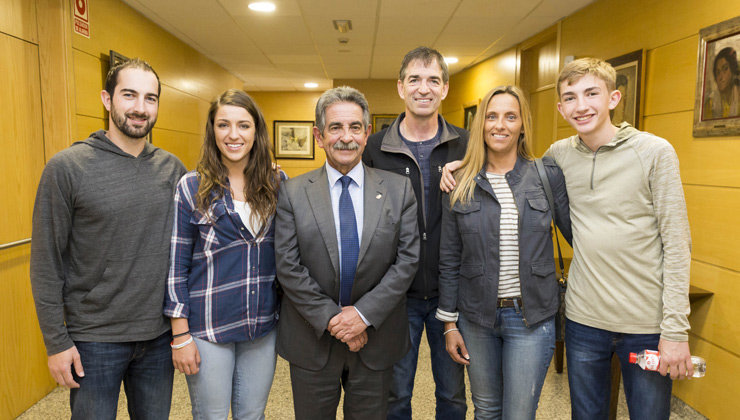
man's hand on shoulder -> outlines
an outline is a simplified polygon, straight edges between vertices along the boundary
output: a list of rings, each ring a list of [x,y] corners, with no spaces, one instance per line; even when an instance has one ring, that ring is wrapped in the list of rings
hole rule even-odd
[[[676,342],[660,339],[658,349],[660,353],[660,360],[659,373],[664,376],[669,372],[671,379],[684,379],[693,376],[693,366],[688,342]]]
[[[84,372],[79,353],[75,346],[74,346],[64,351],[53,355],[48,356],[48,365],[51,375],[58,384],[70,388],[79,388],[79,384],[74,379],[71,370],[72,365],[78,377],[84,377]]]
[[[329,322],[327,328],[332,335],[343,342],[348,343],[353,339],[365,331],[367,327],[354,306],[346,306],[342,308],[342,312],[334,316]]]

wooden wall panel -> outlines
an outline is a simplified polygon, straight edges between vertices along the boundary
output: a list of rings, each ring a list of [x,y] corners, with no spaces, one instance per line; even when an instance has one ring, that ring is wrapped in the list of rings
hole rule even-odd
[[[155,127],[162,129],[176,130],[191,133],[200,133],[204,131],[206,116],[207,112],[200,112],[199,103],[206,101],[165,85],[164,85],[161,92],[158,119]]]
[[[740,155],[740,136],[728,137],[712,137],[696,138],[692,137],[693,110],[681,112],[645,117],[644,121],[645,129],[668,140],[675,148],[679,158],[682,181],[687,184],[740,187],[740,173],[735,157]]]
[[[736,271],[740,271],[740,247],[738,247],[738,238],[740,238],[740,224],[737,220],[737,216],[740,215],[740,189],[716,187],[685,185],[684,187],[691,230],[692,242],[692,257],[697,260]]]
[[[644,115],[650,115],[693,110],[694,103],[697,57],[698,34],[666,45],[656,49],[648,51],[647,58],[645,110]],[[691,130],[687,134],[691,136]]]
[[[40,78],[39,47],[31,42],[36,42],[36,2],[4,2],[0,15],[11,20],[17,30],[13,36],[25,37],[26,41],[0,33],[0,96],[0,111],[4,117],[0,119],[0,131],[7,134],[0,141],[3,152],[0,157],[0,196],[5,197],[4,203],[8,204],[0,208],[0,216],[6,223],[0,233],[0,244],[31,237],[31,217],[37,184],[45,162],[44,137]],[[47,372],[45,350],[36,319],[28,278],[30,245],[21,246],[0,251],[0,271],[4,292],[0,298],[0,330],[4,331],[0,349],[0,418],[13,418],[53,388],[54,384]]]
[[[712,297],[701,299],[691,305],[691,314],[689,319],[691,323],[691,333],[700,337],[711,337],[711,341],[716,345],[740,353],[740,323],[734,322],[726,322],[727,319],[740,320],[740,307],[737,303],[737,298],[740,294],[740,273],[693,259],[691,273],[692,284],[703,289],[715,292]]]
[[[558,125],[556,132],[556,141],[562,139],[569,137],[570,137],[576,134],[576,132],[570,125],[562,126]],[[556,119],[561,120],[562,120],[562,118],[559,113]]]
[[[533,40],[529,40],[525,42],[525,46],[520,47],[521,51],[520,62],[521,66],[520,73],[520,87],[526,91],[533,92],[541,88],[550,86],[555,84],[559,72],[557,50],[557,32],[553,29],[548,29],[542,34],[535,36]]]
[[[39,81],[38,47],[34,45],[0,33],[0,75],[0,99],[0,112],[3,116],[0,120],[0,132],[5,133],[0,141],[3,151],[0,155],[0,193],[4,203],[13,204],[0,206],[0,219],[5,221],[4,226],[0,233],[0,244],[31,237],[31,216],[37,183],[45,162],[41,110],[41,95]]]
[[[89,135],[98,130],[106,129],[107,119],[92,117],[81,115],[76,115],[75,119],[76,123],[75,135],[72,142],[83,140],[89,137]]]
[[[451,123],[463,127],[463,108],[472,104],[477,104],[486,93],[496,86],[516,84],[517,56],[516,48],[511,48],[450,77],[450,86],[447,98],[442,104],[441,110],[446,119]]]
[[[73,36],[74,49],[105,61],[111,49],[128,57],[140,57],[148,61],[158,73],[163,84],[209,101],[228,87],[242,87],[242,82],[234,76],[163,29],[157,26],[121,1],[115,0],[97,0],[89,6],[91,33],[90,39],[80,36]]]
[[[39,54],[40,82],[41,82],[45,149],[47,156],[52,156],[57,152],[69,146],[73,132],[74,86],[69,82],[73,77],[71,39],[72,35],[72,23],[68,16],[72,3],[67,0],[37,0],[38,6],[37,10],[38,16]]]
[[[740,377],[740,359],[735,349],[732,350],[715,346],[710,342],[692,335],[689,340],[692,353],[704,357],[707,361],[707,370],[705,378],[675,381],[673,389],[674,394],[689,405],[697,409],[705,416],[710,419],[732,419],[737,417],[738,391],[738,377]]]
[[[25,40],[32,43],[38,43],[36,17],[36,6],[35,1],[21,0],[0,0],[0,32]]]
[[[535,157],[541,157],[553,141],[555,135],[553,131],[555,115],[554,111],[556,102],[556,94],[554,88],[552,88],[530,94],[530,105],[533,118],[533,127],[534,131],[533,140],[530,146]]]
[[[37,322],[28,275],[29,271],[30,244],[0,251],[0,272],[2,276],[3,292],[0,296],[0,328],[3,332],[0,342],[0,402],[0,419],[9,419],[13,418],[28,408],[44,395],[53,389],[56,385],[48,373],[47,368],[45,348]]]
[[[609,59],[642,48],[650,50],[697,34],[701,28],[720,22],[740,14],[740,3],[734,0],[685,0],[663,1],[619,0],[603,0],[595,2],[563,20],[562,31],[561,57],[572,55],[578,57],[591,56]]]
[[[370,110],[371,114],[398,114],[404,111],[405,105],[402,98],[398,95],[397,86],[397,79],[334,79],[334,87],[343,86],[351,86],[361,91],[366,97],[370,106]],[[400,69],[401,58],[399,58],[399,67]]]
[[[73,56],[73,61],[76,105],[75,112],[79,115],[108,119],[100,94],[104,87],[107,68],[103,66],[100,58],[74,49]]]
[[[188,170],[195,169],[199,156],[200,149],[202,142],[202,135],[179,131],[155,128],[153,132],[153,143],[154,145],[170,152],[177,156],[181,160]]]

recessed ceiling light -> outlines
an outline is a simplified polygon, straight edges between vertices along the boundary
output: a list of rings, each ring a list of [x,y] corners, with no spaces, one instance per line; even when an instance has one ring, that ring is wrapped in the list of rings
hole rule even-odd
[[[305,84],[304,82],[304,87],[307,88],[316,88],[318,87],[318,83],[312,82],[306,82]]]
[[[459,61],[457,57],[444,57],[444,60],[446,64],[454,64],[458,62]]]
[[[263,1],[259,2],[253,2],[248,5],[248,8],[254,11],[261,12],[273,12],[276,8],[275,4],[271,2]]]

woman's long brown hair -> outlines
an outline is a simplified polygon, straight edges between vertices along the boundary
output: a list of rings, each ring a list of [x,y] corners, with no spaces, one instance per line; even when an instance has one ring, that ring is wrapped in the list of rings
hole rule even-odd
[[[211,105],[209,110],[204,141],[202,146],[200,160],[197,166],[197,171],[200,182],[196,202],[197,208],[203,215],[208,215],[208,209],[214,201],[223,197],[224,191],[227,187],[228,171],[222,160],[221,153],[216,143],[214,128],[214,119],[219,108],[225,105],[229,105],[244,108],[253,117],[255,124],[255,135],[253,145],[249,153],[248,163],[244,170],[245,183],[244,194],[247,202],[252,209],[252,218],[256,218],[264,226],[276,210],[277,200],[277,191],[279,186],[280,178],[273,166],[273,152],[269,142],[265,120],[259,108],[253,99],[243,91],[235,89],[230,89],[221,94]]]

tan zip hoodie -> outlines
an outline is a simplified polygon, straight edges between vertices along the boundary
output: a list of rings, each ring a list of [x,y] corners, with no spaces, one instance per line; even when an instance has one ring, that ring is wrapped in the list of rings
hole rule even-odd
[[[687,341],[689,302],[690,253],[691,243],[688,221],[677,156],[670,142],[622,123],[612,141],[593,152],[576,135],[554,143],[545,154],[553,157],[565,174],[573,232],[574,255],[570,268],[565,312],[569,319],[582,324],[614,332],[647,334],[660,332],[661,338],[671,341]]]

